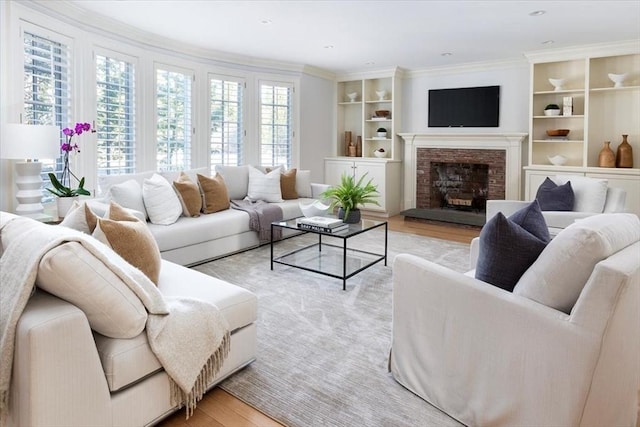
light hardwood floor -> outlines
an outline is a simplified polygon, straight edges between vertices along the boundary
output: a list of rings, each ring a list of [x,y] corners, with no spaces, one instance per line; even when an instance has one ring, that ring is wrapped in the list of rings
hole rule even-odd
[[[178,411],[159,425],[165,427],[285,427],[220,388],[216,388],[206,394],[198,404],[193,416],[186,420],[184,410]],[[410,233],[469,244],[473,238],[479,235],[480,228],[443,225],[405,220],[403,216],[395,216],[388,219],[389,230]]]

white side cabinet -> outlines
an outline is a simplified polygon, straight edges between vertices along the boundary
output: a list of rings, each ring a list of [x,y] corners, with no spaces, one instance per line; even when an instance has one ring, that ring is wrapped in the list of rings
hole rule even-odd
[[[371,215],[377,215],[386,217],[395,215],[400,212],[401,192],[401,162],[396,160],[380,159],[354,160],[341,157],[325,159],[325,182],[330,185],[340,185],[342,174],[352,175],[357,181],[366,174],[365,182],[371,179],[380,194],[378,200],[380,206],[368,204],[361,208]]]

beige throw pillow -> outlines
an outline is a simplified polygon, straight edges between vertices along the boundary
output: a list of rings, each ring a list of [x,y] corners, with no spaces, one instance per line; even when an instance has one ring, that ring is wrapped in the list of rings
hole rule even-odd
[[[114,338],[133,338],[143,331],[147,318],[146,309],[131,289],[106,265],[78,242],[67,242],[48,251],[41,260],[38,268],[37,285],[44,290],[77,306],[85,313],[92,329],[103,335]]]
[[[230,208],[230,201],[225,182],[221,174],[217,174],[213,177],[207,177],[198,173],[198,181],[204,198],[203,207],[203,213],[207,214],[225,210]]]
[[[189,217],[198,217],[202,209],[203,203],[201,194],[197,184],[192,181],[186,173],[181,172],[177,180],[173,182],[175,188],[182,204],[183,210],[183,215]]]
[[[96,227],[93,233],[95,238],[110,247],[130,264],[142,271],[153,283],[157,285],[161,266],[160,252],[156,242],[146,224],[129,213],[116,203],[111,202],[106,218],[98,218]]]
[[[296,177],[297,169],[294,168],[281,173],[280,184],[282,196],[284,200],[298,199],[298,194],[296,190]]]

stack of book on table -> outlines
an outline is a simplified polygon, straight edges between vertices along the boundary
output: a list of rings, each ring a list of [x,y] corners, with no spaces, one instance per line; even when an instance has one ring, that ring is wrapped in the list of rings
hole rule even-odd
[[[328,233],[335,233],[346,230],[349,228],[348,224],[344,223],[343,220],[329,217],[314,216],[314,217],[297,218],[297,227],[302,230],[307,230]]]

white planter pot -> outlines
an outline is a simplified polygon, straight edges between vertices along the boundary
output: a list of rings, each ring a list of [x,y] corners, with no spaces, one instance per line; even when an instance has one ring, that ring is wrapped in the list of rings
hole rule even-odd
[[[75,201],[79,199],[79,195],[74,197],[57,197],[57,212],[59,218],[64,218]]]

